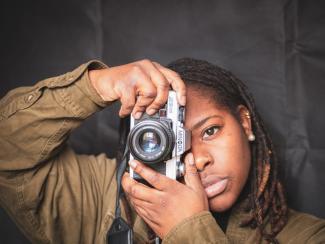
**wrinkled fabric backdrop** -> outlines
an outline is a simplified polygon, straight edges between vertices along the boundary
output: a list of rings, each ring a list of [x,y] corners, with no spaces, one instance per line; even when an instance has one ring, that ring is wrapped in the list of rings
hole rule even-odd
[[[290,206],[295,209],[307,212],[325,218],[325,196],[324,192],[325,180],[325,115],[324,111],[325,99],[325,2],[320,0],[309,1],[287,0],[270,1],[266,0],[249,0],[245,1],[227,0],[200,0],[157,1],[141,0],[135,1],[67,0],[38,1],[7,1],[1,4],[0,16],[1,30],[0,60],[1,76],[0,97],[4,96],[13,87],[31,85],[41,79],[66,72],[91,59],[99,59],[111,66],[126,63],[144,58],[148,58],[164,64],[181,57],[192,57],[207,60],[228,69],[247,83],[255,97],[259,109],[270,131],[279,152],[280,162]],[[70,140],[73,147],[80,153],[95,153],[106,152],[111,158],[115,155],[118,133],[118,103],[88,119],[72,136]],[[0,208],[0,243],[27,243],[4,211]]]

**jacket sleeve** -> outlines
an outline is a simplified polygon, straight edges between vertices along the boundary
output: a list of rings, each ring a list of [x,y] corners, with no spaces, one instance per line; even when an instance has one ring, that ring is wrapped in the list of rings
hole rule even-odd
[[[97,61],[91,61],[68,73],[60,76],[43,80],[31,87],[18,88],[8,93],[0,102],[0,204],[15,221],[18,226],[31,241],[38,243],[95,243],[98,238],[103,236],[114,209],[116,185],[114,176],[115,170],[115,161],[108,159],[103,155],[97,156],[78,156],[68,147],[66,142],[70,132],[89,116],[107,105],[99,96],[89,82],[88,69],[104,69],[105,65]]]
[[[205,211],[184,220],[172,229],[163,240],[163,244],[183,243],[194,244],[198,243],[203,244],[209,243],[210,244],[215,243],[226,244],[230,243],[228,239],[224,233],[218,225],[210,212]]]

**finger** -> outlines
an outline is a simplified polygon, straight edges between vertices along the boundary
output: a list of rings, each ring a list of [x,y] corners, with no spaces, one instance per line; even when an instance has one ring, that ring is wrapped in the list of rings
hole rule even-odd
[[[140,216],[148,225],[150,225],[151,228],[155,229],[159,227],[159,225],[158,221],[151,217],[150,218],[150,214],[148,214],[148,211],[144,208],[136,206],[134,206],[134,207],[136,211]]]
[[[142,207],[143,208],[148,209],[155,210],[155,204],[151,203],[152,202],[145,201],[141,199],[135,198],[131,196],[130,199],[132,202],[134,206]]]
[[[156,189],[145,186],[145,185],[138,182],[130,177],[129,174],[124,174],[122,180],[122,186],[124,190],[129,196],[129,197],[137,199],[148,202],[152,202],[152,201],[154,198],[155,194],[159,193]]]
[[[176,91],[177,95],[177,99],[180,104],[184,106],[185,106],[186,102],[186,87],[184,82],[181,78],[178,73],[159,64],[160,63],[153,62],[155,66],[162,72],[169,82],[172,88]]]
[[[153,207],[151,207],[149,208],[147,203],[142,203],[136,202],[140,200],[134,200],[133,199],[132,204],[133,207],[140,216],[140,217],[144,219],[147,223],[156,227],[159,225],[159,221],[161,217],[155,212]]]
[[[151,115],[155,113],[161,108],[165,105],[168,99],[168,92],[170,88],[170,84],[164,75],[152,64],[152,69],[150,69],[150,76],[152,81],[155,85],[157,90],[157,95],[153,102],[147,107],[146,112],[150,115]]]
[[[149,103],[150,105],[154,99],[154,97],[146,96],[146,95],[144,96],[137,96],[136,102],[136,106],[134,106],[132,113],[135,119],[139,119],[145,111]]]
[[[123,94],[120,99],[121,103],[121,107],[119,111],[119,115],[120,117],[124,117],[130,114],[134,108],[136,100],[135,97],[135,93],[133,89],[125,89],[125,91],[123,91]]]
[[[157,89],[151,80],[150,76],[140,67],[137,67],[137,72],[133,71],[137,74],[134,75],[136,80],[136,87],[135,85],[136,90],[134,91],[136,95],[136,102],[132,112],[132,115],[137,119],[139,119],[147,107],[153,102],[156,97],[157,93]]]
[[[186,155],[185,160],[185,174],[184,176],[185,184],[191,188],[195,191],[198,192],[203,190],[203,187],[201,181],[200,176],[197,170],[195,163],[193,154],[190,152]]]
[[[147,83],[146,85],[142,85],[145,87],[139,91],[136,99],[136,103],[132,112],[133,115],[136,116],[141,112],[141,114],[145,111],[148,106],[153,102],[156,97],[157,93],[156,88],[151,84],[153,83],[145,82],[141,82],[143,83]],[[135,117],[136,119],[141,118],[139,117]],[[157,111],[153,111],[152,114],[156,112]]]
[[[133,170],[149,183],[150,185],[159,190],[163,190],[167,188],[171,179],[170,179],[154,170],[144,165],[138,161],[134,160],[131,160],[129,163]]]

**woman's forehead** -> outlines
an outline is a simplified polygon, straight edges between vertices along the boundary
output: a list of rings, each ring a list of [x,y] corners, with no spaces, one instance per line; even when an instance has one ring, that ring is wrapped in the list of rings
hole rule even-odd
[[[185,125],[187,128],[191,128],[200,121],[210,117],[214,117],[218,116],[222,118],[223,117],[224,117],[227,112],[225,109],[221,108],[213,98],[211,95],[206,95],[202,94],[202,92],[191,89],[188,89],[186,107],[186,116]]]
[[[207,88],[201,89],[194,86],[191,86],[187,87],[187,96],[186,109],[189,110],[195,109],[193,110],[199,109],[200,112],[202,112],[208,108],[210,108],[214,107],[214,108],[222,110],[222,106],[218,103],[217,98],[217,94],[214,94],[214,92],[210,90],[210,92]]]

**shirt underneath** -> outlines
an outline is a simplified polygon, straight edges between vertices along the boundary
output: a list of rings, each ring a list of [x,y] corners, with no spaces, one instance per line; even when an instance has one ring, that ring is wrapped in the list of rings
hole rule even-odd
[[[212,214],[214,218],[224,233],[226,233],[226,231],[230,215],[231,211],[232,210],[229,210],[227,211],[219,213],[217,212],[212,212]]]

